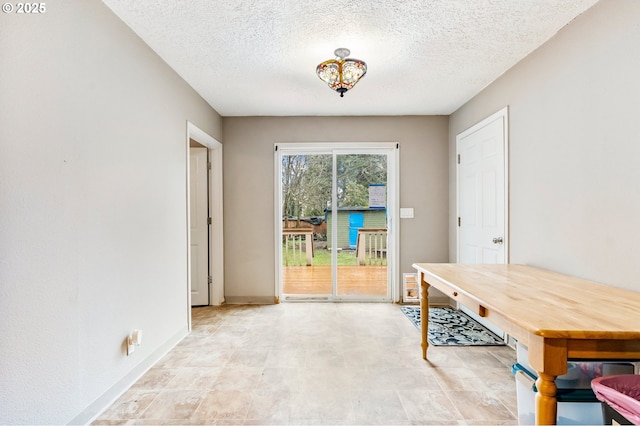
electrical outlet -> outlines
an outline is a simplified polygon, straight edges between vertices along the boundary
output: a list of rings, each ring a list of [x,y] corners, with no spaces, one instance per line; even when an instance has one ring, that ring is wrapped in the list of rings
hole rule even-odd
[[[138,329],[136,329],[132,331],[132,332],[127,338],[127,355],[131,355],[135,350],[136,346],[139,346],[142,342],[142,331]]]
[[[127,354],[128,356],[132,354],[135,350],[136,345],[132,343],[131,339],[129,336],[127,339]]]

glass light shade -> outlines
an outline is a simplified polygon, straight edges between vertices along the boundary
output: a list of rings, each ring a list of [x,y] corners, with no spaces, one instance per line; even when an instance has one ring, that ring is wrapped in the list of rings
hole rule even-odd
[[[339,92],[342,98],[345,92],[353,88],[362,77],[366,74],[367,68],[366,63],[360,60],[351,58],[342,58],[338,57],[337,59],[328,60],[318,65],[316,71],[319,78],[323,81],[333,90]]]

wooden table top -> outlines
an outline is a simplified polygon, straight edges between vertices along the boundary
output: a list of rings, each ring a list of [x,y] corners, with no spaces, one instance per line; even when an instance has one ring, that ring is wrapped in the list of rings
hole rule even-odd
[[[503,265],[418,263],[412,266],[425,274],[425,280],[429,283],[440,283],[477,301],[483,306],[532,334],[550,338],[585,339],[640,339],[640,292],[622,289],[526,265],[513,264]]]

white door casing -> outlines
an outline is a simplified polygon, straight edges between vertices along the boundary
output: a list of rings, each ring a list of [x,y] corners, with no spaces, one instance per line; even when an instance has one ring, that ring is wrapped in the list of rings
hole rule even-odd
[[[214,305],[220,305],[224,303],[224,249],[223,226],[223,183],[222,144],[192,123],[187,120],[186,125],[185,154],[186,170],[186,230],[187,242],[185,249],[187,253],[186,260],[186,280],[187,306],[186,313],[189,330],[191,330],[191,230],[190,173],[190,148],[192,140],[207,148],[211,165],[208,184],[209,212],[212,222],[209,228],[209,256],[210,274],[213,282],[209,285],[210,291],[210,297],[209,304]]]
[[[191,253],[191,306],[201,306],[209,304],[209,288],[208,281],[209,271],[208,260],[209,256],[208,201],[208,150],[204,147],[190,147],[190,233],[191,241],[190,245]]]
[[[508,263],[507,188],[507,109],[505,108],[457,136],[458,230],[457,258],[459,263],[478,263],[499,264]]]

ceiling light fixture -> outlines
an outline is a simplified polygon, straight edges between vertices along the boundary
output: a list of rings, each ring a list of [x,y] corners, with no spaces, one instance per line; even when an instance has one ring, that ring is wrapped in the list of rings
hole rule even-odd
[[[366,74],[367,68],[366,63],[360,60],[346,57],[350,54],[350,50],[345,48],[337,48],[334,53],[337,59],[326,60],[317,66],[316,71],[318,77],[328,85],[331,89],[340,93],[340,97],[344,97],[344,93],[353,88],[360,79]]]

